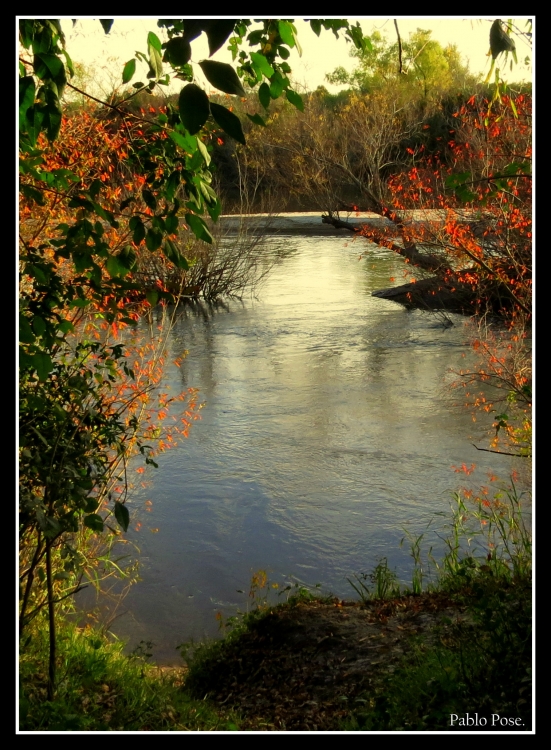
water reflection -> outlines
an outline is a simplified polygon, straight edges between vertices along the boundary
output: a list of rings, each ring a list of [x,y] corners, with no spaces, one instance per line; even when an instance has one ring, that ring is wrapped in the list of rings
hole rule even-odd
[[[257,298],[209,309],[200,305],[182,312],[171,338],[171,359],[188,350],[183,366],[167,370],[167,388],[198,387],[206,404],[187,441],[161,457],[150,487],[132,500],[137,512],[147,498],[154,502],[147,526],[160,528],[159,534],[133,534],[143,551],[142,582],[134,588],[124,603],[129,612],[114,624],[119,636],[155,641],[155,657],[161,662],[175,661],[177,643],[218,633],[214,613],[232,614],[248,600],[238,589],[247,590],[252,571],[267,568],[270,579],[280,581],[291,576],[346,597],[353,593],[345,577],[373,566],[382,554],[404,579],[408,577],[412,561],[400,542],[406,528],[419,534],[435,514],[448,509],[450,493],[459,483],[450,465],[477,463],[480,477],[488,468],[505,477],[510,467],[510,458],[476,452],[472,445],[473,424],[470,415],[454,405],[445,383],[448,368],[464,366],[463,354],[469,355],[462,319],[454,317],[455,327],[445,328],[434,315],[406,310],[391,302],[371,297],[371,290],[389,285],[389,277],[400,278],[403,265],[392,253],[375,248],[359,258],[358,246],[342,239],[290,238],[296,249],[277,265]]]

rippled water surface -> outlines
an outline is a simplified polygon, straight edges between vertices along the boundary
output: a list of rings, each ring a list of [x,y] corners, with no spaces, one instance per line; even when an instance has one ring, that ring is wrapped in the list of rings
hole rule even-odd
[[[132,498],[132,513],[142,515],[142,531],[131,534],[142,550],[142,581],[131,590],[122,607],[127,613],[115,621],[112,631],[134,644],[143,639],[155,642],[154,655],[159,662],[179,661],[175,647],[183,641],[217,635],[216,612],[228,616],[245,607],[252,572],[265,568],[271,581],[297,580],[349,598],[353,592],[346,577],[371,568],[382,555],[404,580],[413,566],[407,546],[399,547],[405,529],[419,535],[436,513],[449,511],[451,493],[461,482],[450,466],[476,462],[482,482],[488,468],[504,476],[510,467],[508,458],[475,451],[470,443],[479,437],[469,413],[453,404],[459,394],[449,392],[450,369],[464,367],[470,356],[464,319],[453,316],[454,327],[444,327],[442,318],[370,296],[372,291],[401,281],[404,264],[390,252],[338,238],[293,238],[284,240],[289,254],[278,264],[254,300],[233,301],[208,316],[192,310],[181,314],[170,340],[170,360],[186,349],[189,353],[181,368],[170,367],[167,374],[169,388],[198,387],[205,405],[188,438],[179,447],[160,456],[158,470],[152,470],[150,485]],[[153,501],[151,513],[144,513],[145,500]]]

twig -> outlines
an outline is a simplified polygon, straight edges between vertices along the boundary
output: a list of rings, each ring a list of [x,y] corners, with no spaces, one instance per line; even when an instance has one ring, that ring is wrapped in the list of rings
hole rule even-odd
[[[481,451],[494,453],[502,455],[517,457],[524,457],[526,458],[531,457],[527,454],[512,453],[495,450],[480,448],[474,444],[471,444],[479,451]]]

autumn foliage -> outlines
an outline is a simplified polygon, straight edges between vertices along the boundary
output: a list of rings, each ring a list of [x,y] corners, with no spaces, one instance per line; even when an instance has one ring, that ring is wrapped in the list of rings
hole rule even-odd
[[[479,329],[473,333],[473,347],[481,360],[478,371],[461,373],[461,381],[467,389],[469,402],[475,409],[494,414],[492,449],[498,450],[501,438],[521,456],[530,450],[531,400],[531,363],[530,340],[532,309],[532,251],[531,98],[524,94],[513,98],[506,97],[489,111],[489,100],[474,95],[454,113],[455,125],[441,149],[427,153],[423,145],[410,149],[413,166],[392,176],[387,182],[392,198],[385,214],[392,220],[385,232],[364,227],[362,234],[368,238],[402,252],[404,247],[414,248],[423,257],[431,257],[433,274],[429,294],[436,295],[443,289],[464,299],[464,311],[474,315]],[[411,281],[423,283],[423,272],[412,266]],[[476,391],[480,382],[493,387],[494,396]],[[422,221],[411,212],[419,209],[426,211]]]

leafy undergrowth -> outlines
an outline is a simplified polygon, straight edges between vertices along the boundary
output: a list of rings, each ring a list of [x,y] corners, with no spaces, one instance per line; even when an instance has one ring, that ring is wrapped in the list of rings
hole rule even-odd
[[[204,701],[192,699],[182,688],[184,673],[182,669],[161,669],[147,663],[143,648],[129,657],[122,653],[123,643],[111,643],[106,637],[91,629],[80,629],[63,622],[59,636],[59,677],[55,700],[47,701],[47,647],[45,629],[36,628],[31,640],[22,651],[20,661],[20,688],[19,699],[20,731],[225,731],[238,729],[235,716],[228,710],[213,707]]]

